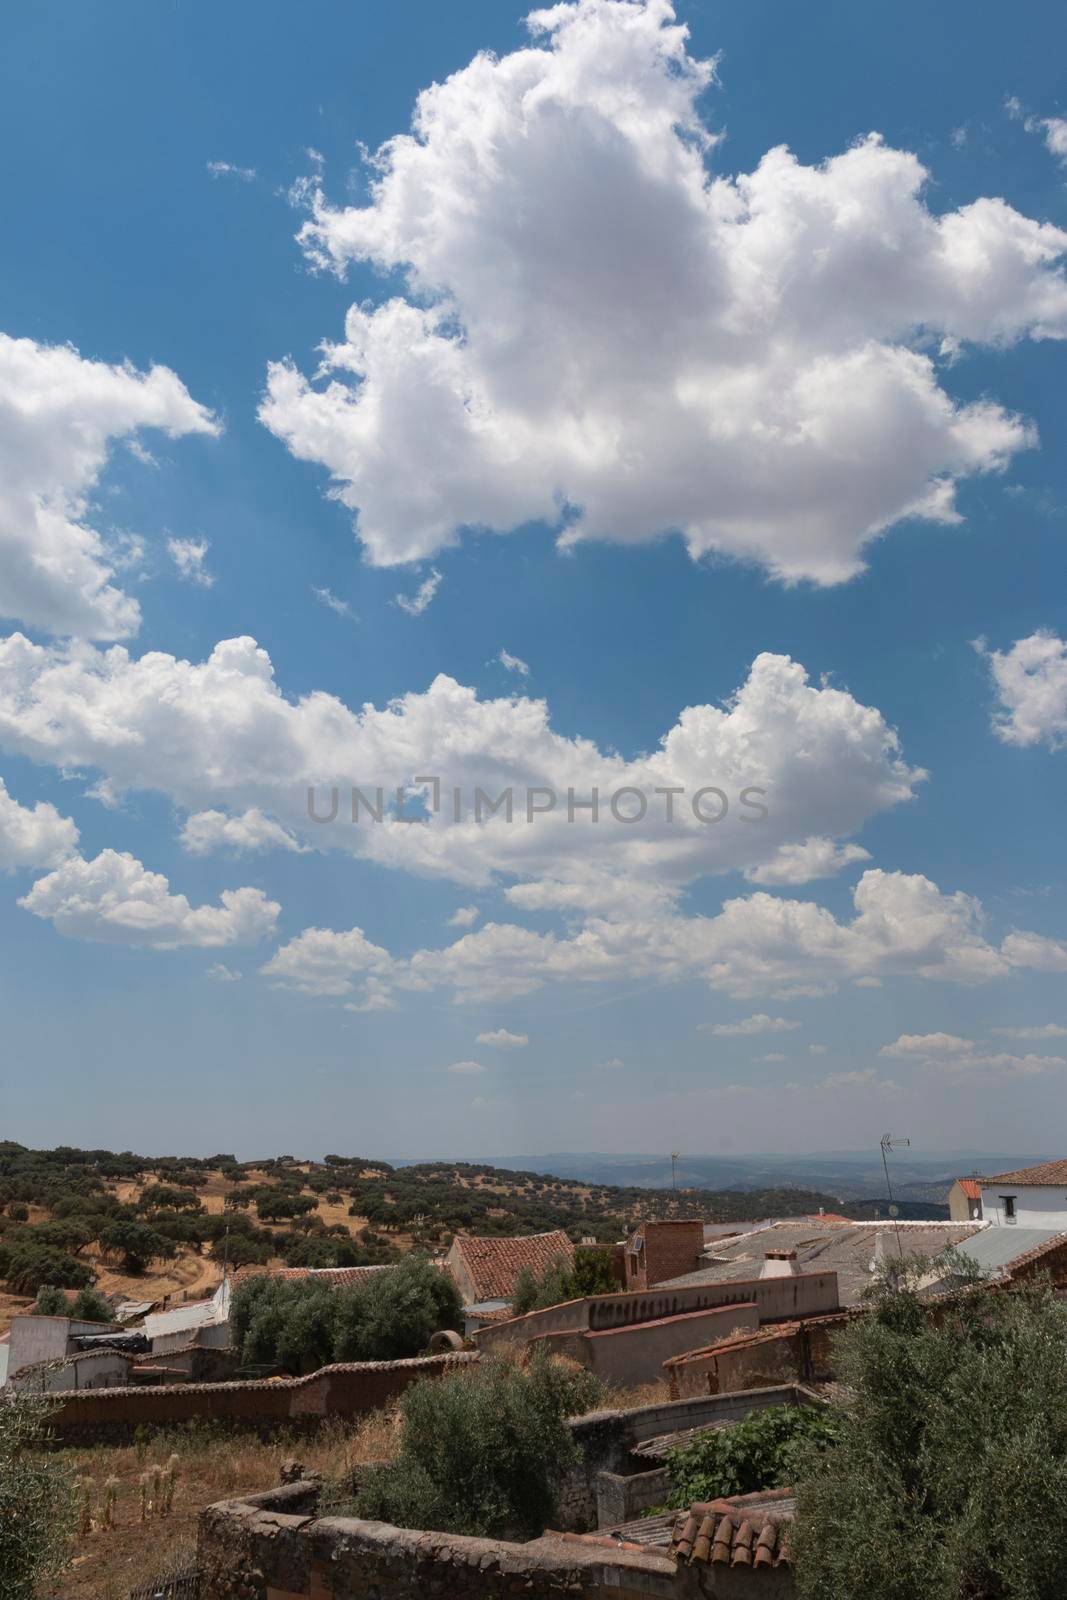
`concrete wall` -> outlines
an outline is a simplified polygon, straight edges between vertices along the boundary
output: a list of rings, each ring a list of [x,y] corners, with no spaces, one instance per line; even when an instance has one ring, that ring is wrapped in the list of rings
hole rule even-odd
[[[751,1330],[759,1326],[758,1311],[753,1303],[714,1308],[603,1331],[544,1335],[532,1343],[545,1349],[548,1353],[569,1356],[611,1385],[622,1386],[657,1381],[662,1375],[663,1362],[680,1352],[693,1350],[737,1330]]]
[[[75,1334],[100,1334],[109,1330],[122,1331],[117,1324],[110,1325],[73,1319],[65,1316],[42,1316],[31,1313],[21,1313],[13,1316],[10,1329],[8,1374],[11,1378],[22,1366],[61,1359],[73,1351],[72,1339]]]
[[[325,1416],[356,1416],[379,1408],[398,1397],[413,1382],[440,1375],[477,1358],[467,1353],[394,1362],[360,1363],[330,1366],[303,1378],[288,1380],[136,1387],[72,1394],[60,1403],[49,1423],[56,1444],[129,1443],[138,1426],[165,1429],[197,1419],[220,1422],[230,1429],[256,1432],[267,1436],[284,1428],[289,1431],[315,1428]]]
[[[950,1188],[948,1200],[950,1219],[957,1222],[982,1221],[982,1208],[980,1199],[972,1200],[965,1194],[958,1180]]]
[[[474,1336],[478,1351],[491,1352],[509,1344],[520,1344],[549,1333],[600,1331],[722,1306],[756,1305],[761,1323],[820,1314],[836,1310],[839,1304],[836,1272],[814,1272],[783,1278],[730,1280],[670,1289],[655,1289],[583,1298],[485,1327]]]
[[[1047,1186],[1015,1186],[1008,1182],[1000,1183],[982,1184],[982,1215],[984,1220],[995,1225],[1014,1225],[1006,1219],[1003,1196],[1015,1196],[1015,1226],[1032,1227],[1067,1230],[1067,1188]]]
[[[11,1389],[42,1393],[56,1393],[122,1386],[127,1385],[131,1356],[112,1350],[104,1349],[83,1354],[58,1364],[47,1363],[33,1368],[12,1379]]]

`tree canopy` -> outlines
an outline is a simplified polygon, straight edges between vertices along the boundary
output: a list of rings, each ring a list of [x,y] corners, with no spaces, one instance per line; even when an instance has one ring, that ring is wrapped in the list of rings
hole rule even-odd
[[[838,1338],[837,1374],[854,1392],[854,1402],[842,1412],[837,1445],[810,1460],[799,1482],[795,1539],[798,1587],[805,1600],[1043,1600],[1067,1593],[1067,1310],[1045,1281],[1004,1290],[970,1284],[933,1306],[918,1293],[916,1271],[903,1264],[877,1285],[868,1314]]]

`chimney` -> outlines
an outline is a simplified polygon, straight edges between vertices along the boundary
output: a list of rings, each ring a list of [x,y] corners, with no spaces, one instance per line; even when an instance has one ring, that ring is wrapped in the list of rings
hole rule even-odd
[[[796,1264],[796,1252],[792,1250],[769,1250],[765,1252],[764,1260],[760,1275],[761,1279],[788,1277],[795,1276],[797,1271]]]

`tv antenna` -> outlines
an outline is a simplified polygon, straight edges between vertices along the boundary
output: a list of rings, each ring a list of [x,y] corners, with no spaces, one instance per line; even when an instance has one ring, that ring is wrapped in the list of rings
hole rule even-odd
[[[680,1157],[680,1152],[675,1151],[671,1153],[672,1169],[672,1187],[675,1192],[677,1191],[676,1172],[676,1165],[677,1161]]]
[[[910,1148],[910,1138],[894,1138],[888,1133],[881,1136],[880,1145],[886,1181],[889,1204],[889,1214],[891,1218],[898,1219],[898,1208],[894,1201],[888,1162],[888,1154],[899,1148]],[[903,1259],[903,1250],[899,1227],[899,1221],[895,1221],[895,1228],[899,1257]]]

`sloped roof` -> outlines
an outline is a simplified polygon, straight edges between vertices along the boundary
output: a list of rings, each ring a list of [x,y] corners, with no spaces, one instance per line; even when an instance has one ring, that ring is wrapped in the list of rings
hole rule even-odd
[[[324,1268],[293,1267],[273,1269],[253,1264],[240,1268],[234,1275],[235,1286],[252,1277],[263,1276],[291,1281],[312,1280],[323,1283],[329,1287],[345,1287],[364,1284],[371,1276],[390,1269],[390,1264]]]
[[[680,1564],[694,1565],[707,1564],[767,1570],[791,1564],[789,1541],[796,1504],[792,1491],[787,1489],[766,1491],[694,1505],[677,1519],[670,1540],[671,1552]]]
[[[556,1230],[536,1235],[513,1237],[493,1237],[458,1234],[453,1245],[474,1287],[476,1300],[511,1299],[520,1273],[527,1268],[537,1277],[542,1277],[560,1255],[570,1262],[573,1258],[574,1248],[565,1230]]]
[[[961,1177],[955,1181],[966,1199],[973,1201],[981,1201],[981,1180],[976,1178],[965,1178]]]
[[[986,1226],[978,1222],[930,1222],[890,1221],[841,1223],[819,1218],[808,1221],[778,1223],[758,1233],[714,1242],[714,1258],[700,1269],[656,1285],[661,1290],[758,1277],[768,1252],[795,1251],[797,1274],[828,1271],[836,1272],[841,1306],[854,1304],[869,1281],[871,1264],[880,1250],[896,1252],[898,1231],[903,1253],[936,1257],[950,1244],[966,1249],[966,1242]]]
[[[1067,1160],[1057,1160],[1010,1172],[997,1174],[980,1180],[987,1185],[997,1183],[1009,1183],[1019,1186],[1067,1186]]]

